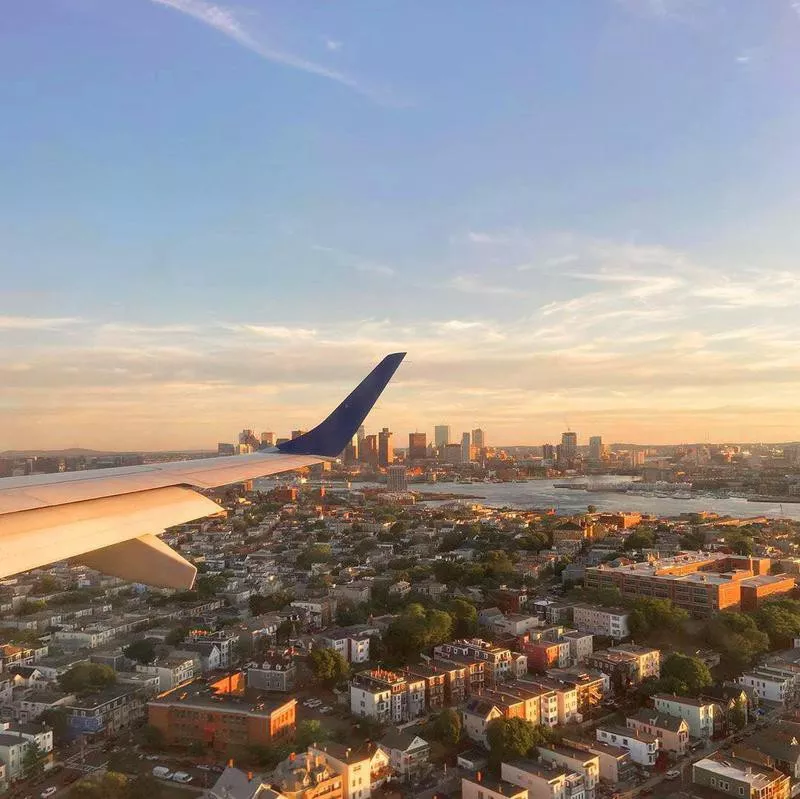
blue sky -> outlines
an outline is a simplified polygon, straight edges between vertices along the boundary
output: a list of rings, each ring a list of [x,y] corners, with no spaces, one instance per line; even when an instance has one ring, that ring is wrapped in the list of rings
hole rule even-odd
[[[493,443],[552,441],[565,426],[612,440],[797,439],[800,249],[800,4],[791,0],[362,0],[254,0],[228,5],[188,0],[51,0],[10,5],[0,35],[0,405],[0,448],[81,446],[121,448],[213,445],[244,426],[283,431],[312,422],[385,351],[407,348],[410,357],[370,422],[404,432],[446,421],[456,429],[484,426]]]

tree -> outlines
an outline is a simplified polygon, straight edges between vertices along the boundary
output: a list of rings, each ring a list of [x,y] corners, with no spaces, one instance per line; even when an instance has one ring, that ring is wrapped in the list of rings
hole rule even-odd
[[[628,536],[624,543],[624,549],[627,551],[647,549],[652,548],[655,543],[655,534],[646,530],[636,530]]]
[[[65,708],[57,706],[45,709],[40,716],[38,720],[53,730],[54,743],[57,745],[63,745],[67,740],[69,736],[69,715]]]
[[[629,628],[633,637],[637,640],[645,640],[652,634],[658,632],[677,632],[688,618],[688,614],[683,610],[675,606],[670,600],[645,597],[636,599],[631,604],[631,610],[629,618]]]
[[[151,724],[146,724],[142,730],[142,739],[145,747],[154,750],[160,750],[164,748],[165,744],[165,736],[161,729]]]
[[[295,633],[295,624],[289,619],[285,619],[277,626],[275,637],[277,643],[283,642],[288,643],[290,639]]]
[[[757,657],[768,650],[770,643],[769,635],[759,628],[754,619],[746,614],[734,612],[724,612],[718,614],[709,621],[705,629],[705,638],[711,646],[721,654],[725,667],[732,673],[739,673],[753,663]]]
[[[697,695],[704,688],[712,684],[713,679],[707,665],[697,658],[678,653],[672,653],[664,661],[661,668],[661,691],[663,692],[687,695]]]
[[[129,646],[123,649],[125,656],[131,660],[134,660],[141,664],[149,664],[155,659],[156,651],[154,639],[144,638],[137,641],[132,642]]]
[[[60,582],[57,579],[50,575],[44,575],[35,581],[32,588],[32,593],[35,595],[46,595],[54,593],[60,590],[61,586]]]
[[[254,594],[249,597],[248,601],[250,612],[255,616],[274,611],[281,610],[292,601],[294,597],[290,592],[278,591],[268,595]]]
[[[197,580],[195,588],[198,595],[201,599],[207,599],[215,596],[224,589],[227,583],[227,579],[219,575],[202,575]]]
[[[432,735],[439,741],[448,746],[455,746],[460,740],[462,732],[462,720],[459,712],[451,708],[446,708],[439,712],[434,719],[431,726]]]
[[[705,545],[705,537],[703,533],[698,530],[693,530],[681,537],[680,546],[684,549],[698,551],[703,549]]]
[[[305,751],[311,744],[321,744],[327,741],[330,737],[329,732],[318,720],[308,720],[298,723],[295,734],[295,746],[298,751]]]
[[[742,556],[748,556],[753,554],[753,538],[738,532],[734,532],[726,535],[725,540],[726,545],[736,554]]]
[[[116,680],[116,674],[112,668],[105,665],[90,663],[78,663],[59,677],[59,684],[64,692],[81,694],[100,690],[114,684]]]
[[[747,722],[747,712],[741,701],[737,701],[733,708],[730,709],[728,713],[728,723],[731,728],[738,731],[744,728]]]
[[[476,607],[471,603],[461,599],[453,599],[448,606],[448,612],[452,619],[452,635],[458,638],[466,638],[474,635],[477,629],[477,624],[478,616]]]
[[[23,773],[26,779],[31,779],[40,776],[43,772],[46,759],[46,754],[40,748],[36,742],[29,742],[25,749],[22,765]]]
[[[412,603],[390,624],[384,637],[387,655],[392,660],[402,662],[417,655],[426,648],[437,645],[452,638],[453,619],[448,612],[423,607],[420,603]]]
[[[315,678],[329,686],[333,686],[345,679],[349,674],[349,663],[337,650],[322,648],[311,650],[309,661]]]
[[[501,762],[517,758],[525,757],[533,747],[546,743],[549,739],[549,732],[546,727],[536,726],[522,718],[498,718],[490,721],[487,730],[487,739],[490,750],[490,763],[494,769],[499,768]]]
[[[765,603],[756,614],[756,620],[760,629],[768,635],[772,649],[791,647],[794,638],[800,635],[800,601],[784,599]]]

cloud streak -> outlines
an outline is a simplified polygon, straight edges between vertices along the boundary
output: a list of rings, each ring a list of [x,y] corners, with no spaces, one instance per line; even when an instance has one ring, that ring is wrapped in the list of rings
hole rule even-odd
[[[336,82],[378,103],[388,104],[387,99],[349,75],[316,62],[273,47],[255,36],[246,28],[230,8],[203,0],[149,0],[154,4],[167,7],[184,14],[208,26],[268,61]]]

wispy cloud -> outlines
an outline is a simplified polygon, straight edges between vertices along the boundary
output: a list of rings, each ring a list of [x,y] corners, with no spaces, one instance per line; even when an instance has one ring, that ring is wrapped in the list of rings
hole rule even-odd
[[[278,64],[337,82],[379,103],[388,102],[386,98],[347,74],[294,54],[275,48],[256,36],[242,23],[233,10],[225,6],[199,0],[151,0],[154,4],[166,6],[189,16],[210,27],[267,60]]]
[[[474,275],[458,275],[447,283],[448,287],[457,291],[469,294],[488,295],[513,295],[523,293],[511,287],[493,284],[483,281]]]
[[[0,316],[0,331],[8,331],[12,330],[29,331],[60,330],[75,325],[80,324],[81,320],[77,318],[66,317],[58,318],[25,317],[15,316]]]
[[[325,43],[327,49],[331,51],[336,52],[342,49],[343,43],[339,41],[331,39],[327,39]]]
[[[389,277],[395,275],[395,269],[388,265],[379,261],[371,260],[341,249],[324,245],[314,244],[310,249],[329,255],[339,263],[344,266],[366,274],[371,274],[385,277]]]

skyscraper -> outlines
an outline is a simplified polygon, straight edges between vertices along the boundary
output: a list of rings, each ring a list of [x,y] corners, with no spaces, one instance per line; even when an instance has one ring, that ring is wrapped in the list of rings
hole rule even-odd
[[[378,435],[378,464],[382,467],[387,467],[393,462],[394,458],[392,442],[392,433],[385,426]]]
[[[471,460],[471,434],[468,432],[464,432],[462,435],[462,440],[461,444],[462,452],[462,463],[469,463]]]
[[[355,437],[352,438],[345,447],[341,455],[343,462],[347,465],[351,465],[357,462],[357,446]]]
[[[482,449],[486,446],[485,441],[485,434],[482,429],[478,428],[472,430],[472,446],[478,450]]]
[[[544,460],[553,462],[555,459],[555,447],[551,444],[542,444],[542,456]]]
[[[261,432],[261,442],[262,446],[266,447],[270,447],[274,446],[274,432]]]
[[[378,437],[373,434],[364,437],[359,446],[359,461],[377,468],[378,463]]]
[[[425,433],[414,432],[409,434],[408,460],[424,460],[427,456],[427,441]]]
[[[589,458],[593,461],[598,461],[602,460],[604,452],[603,442],[601,436],[593,436],[589,438]]]
[[[364,425],[360,425],[358,429],[357,434],[357,441],[360,446],[361,441],[365,438],[366,434]]]
[[[559,459],[567,465],[571,465],[575,461],[577,454],[577,434],[573,432],[569,431],[563,433],[559,453]]]
[[[434,441],[437,448],[447,446],[450,442],[451,430],[449,425],[437,425],[434,429]]]

